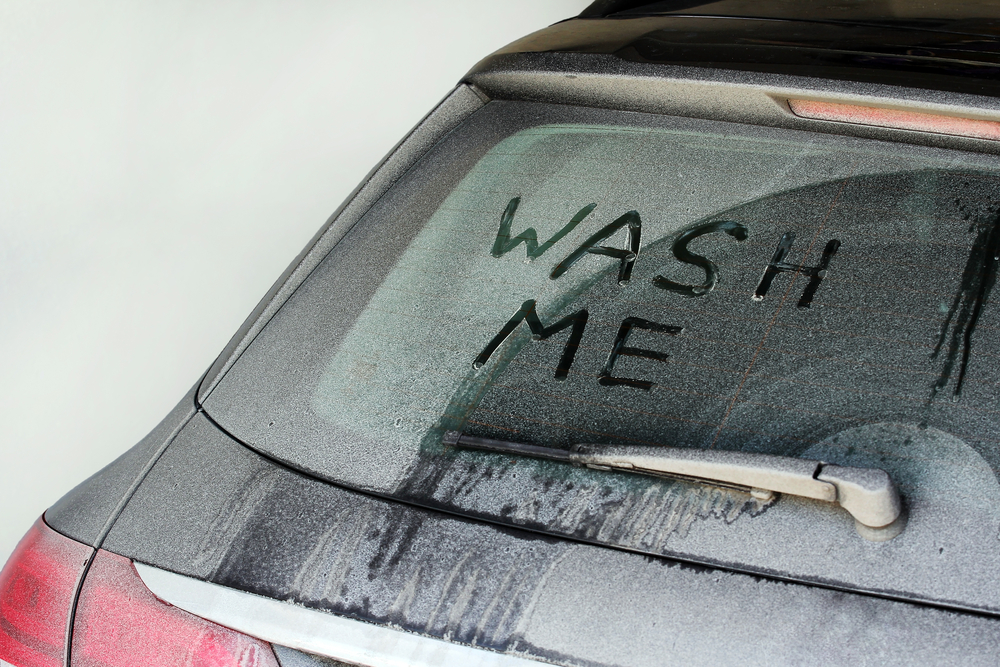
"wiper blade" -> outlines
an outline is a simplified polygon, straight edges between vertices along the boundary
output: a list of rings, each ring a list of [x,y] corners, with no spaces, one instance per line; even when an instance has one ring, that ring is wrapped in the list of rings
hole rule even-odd
[[[561,449],[470,436],[456,431],[447,431],[443,438],[444,444],[469,449],[473,449],[497,453],[521,455],[557,461],[574,463],[571,452]]]
[[[774,493],[782,493],[839,504],[854,517],[859,534],[868,539],[880,541],[890,539],[901,532],[905,524],[900,497],[890,476],[881,469],[837,466],[820,461],[756,453],[649,446],[593,444],[576,444],[569,450],[470,436],[454,430],[444,434],[443,444],[469,449],[552,460],[602,470],[618,471],[666,477],[741,489],[763,500],[771,499]]]

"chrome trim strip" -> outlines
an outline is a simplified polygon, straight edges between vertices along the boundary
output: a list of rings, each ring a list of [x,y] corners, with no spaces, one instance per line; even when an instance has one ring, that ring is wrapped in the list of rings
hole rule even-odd
[[[368,667],[537,667],[538,661],[471,647],[342,617],[176,574],[136,562],[135,567],[144,584],[161,600],[195,615],[265,641],[314,654]]]

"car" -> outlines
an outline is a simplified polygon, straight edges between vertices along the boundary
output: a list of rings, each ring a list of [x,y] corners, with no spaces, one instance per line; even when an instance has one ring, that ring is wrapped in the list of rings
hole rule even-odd
[[[534,33],[486,58],[385,158],[288,268],[202,378],[149,436],[44,512],[0,573],[0,661],[20,667],[134,665],[278,666],[399,665],[995,664],[1000,642],[1000,448],[1000,317],[993,293],[1000,264],[1000,9],[980,3],[744,2],[598,0],[579,16]]]

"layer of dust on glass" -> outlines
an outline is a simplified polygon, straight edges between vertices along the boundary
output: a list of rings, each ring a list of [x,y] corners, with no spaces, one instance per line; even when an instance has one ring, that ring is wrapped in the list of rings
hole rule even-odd
[[[263,330],[205,404],[212,417],[247,444],[329,480],[420,504],[556,535],[717,566],[991,612],[1000,611],[1000,503],[997,390],[1000,372],[995,284],[1000,247],[998,158],[994,156],[697,120],[505,102],[489,104],[433,150],[364,216]],[[631,444],[761,452],[885,470],[900,489],[909,518],[902,535],[875,544],[856,535],[853,517],[837,505],[791,496],[763,499],[743,490],[445,446],[441,438],[448,429],[529,445],[568,448],[577,443]]]
[[[702,132],[550,124],[520,132],[494,146],[463,179],[407,248],[331,359],[313,398],[313,408],[328,420],[396,440],[402,429],[432,455],[444,429],[563,448],[578,442],[634,443],[798,454],[847,430],[884,423],[941,429],[985,450],[997,446],[998,319],[989,304],[1000,246],[997,224],[997,174],[891,149],[835,149],[826,144]]]

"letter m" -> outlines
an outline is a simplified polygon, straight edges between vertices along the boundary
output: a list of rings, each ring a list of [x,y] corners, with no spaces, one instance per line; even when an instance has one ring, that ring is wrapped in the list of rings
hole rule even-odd
[[[482,367],[499,347],[517,328],[522,322],[526,322],[535,340],[544,340],[568,327],[572,327],[554,376],[556,380],[564,381],[573,362],[589,316],[588,311],[584,309],[569,315],[546,327],[542,323],[536,312],[536,301],[532,299],[524,302],[498,333],[486,346],[473,362],[473,367],[477,369]]]

